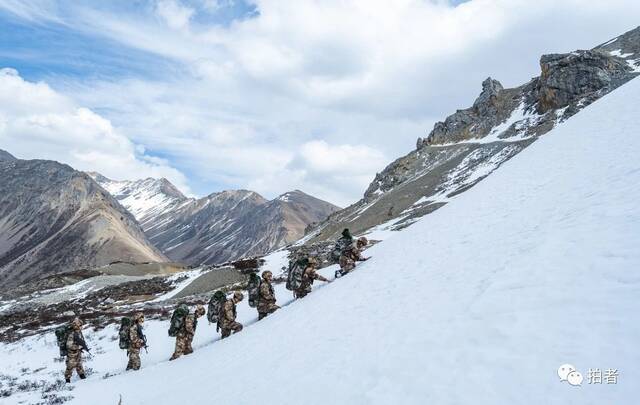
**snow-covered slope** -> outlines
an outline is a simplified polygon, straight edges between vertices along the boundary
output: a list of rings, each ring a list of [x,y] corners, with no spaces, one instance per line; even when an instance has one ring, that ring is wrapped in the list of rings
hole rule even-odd
[[[636,403],[639,392],[640,290],[640,195],[639,80],[635,80],[598,101],[505,164],[501,170],[433,214],[370,249],[373,259],[361,265],[355,273],[334,282],[227,340],[200,349],[192,356],[105,380],[98,378],[76,384],[74,404],[115,404],[121,393],[124,404],[207,404],[213,401],[243,404],[568,404]],[[581,388],[559,381],[555,370],[563,363],[572,363],[586,376]],[[586,379],[588,368],[618,369],[618,384],[589,385]]]

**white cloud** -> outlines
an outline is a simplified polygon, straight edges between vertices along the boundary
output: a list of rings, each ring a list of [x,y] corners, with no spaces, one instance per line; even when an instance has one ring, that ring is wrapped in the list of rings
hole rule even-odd
[[[185,6],[174,0],[160,0],[156,6],[156,12],[158,16],[162,18],[171,29],[178,30],[186,28],[188,26],[189,22],[195,11],[194,9]]]
[[[356,201],[377,171],[415,146],[416,137],[426,135],[435,121],[471,104],[480,90],[480,82],[489,75],[509,86],[518,86],[539,73],[538,59],[542,53],[564,52],[591,47],[636,26],[640,3],[632,0],[535,0],[473,0],[452,8],[448,1],[402,0],[354,0],[298,1],[256,0],[257,17],[222,24],[204,23],[201,14],[220,11],[228,1],[153,1],[150,15],[124,15],[79,5],[54,16],[81,31],[101,35],[127,46],[163,56],[180,65],[162,80],[140,78],[52,83],[58,91],[70,96],[78,104],[100,111],[136,144],[151,145],[185,170],[202,195],[216,188],[253,188],[269,197],[296,187],[341,204]],[[361,162],[362,171],[346,179],[342,169],[351,162]],[[303,159],[303,150],[314,149],[309,160]]]
[[[78,106],[69,98],[56,92],[44,83],[35,83],[24,81],[14,69],[0,69],[0,147],[23,159],[50,159],[66,163],[79,170],[94,170],[114,179],[124,179],[148,177],[167,177],[185,192],[190,193],[185,177],[165,161],[136,152],[136,145],[114,128],[110,121],[88,109]]]

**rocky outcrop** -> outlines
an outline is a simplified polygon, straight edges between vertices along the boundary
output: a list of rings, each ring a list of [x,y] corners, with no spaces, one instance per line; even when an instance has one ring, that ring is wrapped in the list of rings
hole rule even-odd
[[[633,77],[632,68],[622,59],[600,50],[592,50],[588,51],[578,51],[567,54],[557,54],[543,55],[540,62],[541,68],[541,75],[536,81],[535,90],[532,101],[536,103],[538,112],[542,114],[549,111],[571,106],[573,110],[579,110],[579,103],[583,106],[587,105],[629,80]]]
[[[0,288],[13,286],[23,282],[42,278],[55,274],[105,265],[118,260],[136,262],[167,261],[166,257],[149,243],[133,216],[87,175],[57,162],[42,160],[15,160],[0,160]]]
[[[326,221],[311,231],[310,244],[337,237],[344,226],[356,233],[368,232],[375,236],[378,232],[401,228],[446,204],[449,199],[473,186],[541,136],[594,101],[640,74],[640,27],[592,49],[562,54],[543,55],[540,60],[541,75],[518,87],[505,89],[497,80],[488,77],[482,84],[482,91],[470,107],[455,112],[441,122],[437,122],[427,137],[417,139],[415,150],[393,162],[377,174],[360,201],[334,214]]]

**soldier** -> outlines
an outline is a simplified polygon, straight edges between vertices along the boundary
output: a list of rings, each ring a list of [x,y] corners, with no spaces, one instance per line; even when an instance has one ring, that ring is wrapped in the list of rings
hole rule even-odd
[[[340,257],[339,262],[340,266],[340,270],[336,271],[335,277],[338,278],[348,273],[353,270],[356,266],[356,261],[365,261],[369,258],[363,258],[361,255],[361,251],[368,245],[368,240],[364,237],[360,237],[357,241],[353,243],[344,250]]]
[[[303,272],[302,277],[302,282],[300,288],[294,292],[296,298],[302,298],[306,296],[312,289],[312,285],[315,280],[319,280],[325,282],[329,282],[329,280],[324,277],[316,272],[315,268],[317,265],[317,260],[313,257],[309,257],[307,260],[307,265]]]
[[[343,253],[343,251],[353,243],[353,238],[348,228],[345,228],[342,232],[342,236],[337,240],[331,253],[331,257],[334,262],[338,262],[341,254]]]
[[[139,370],[141,366],[140,353],[141,348],[147,348],[146,336],[143,333],[142,326],[144,322],[144,313],[138,313],[134,316],[132,325],[129,329],[129,337],[130,345],[127,350],[127,354],[129,359],[126,370]]]
[[[193,314],[189,314],[185,317],[182,329],[177,333],[175,348],[174,352],[170,359],[171,360],[175,360],[184,354],[187,355],[193,353],[192,343],[193,337],[194,337],[197,325],[197,319],[205,314],[205,308],[199,304]]]
[[[219,317],[218,327],[221,331],[221,338],[223,339],[231,335],[231,333],[238,333],[243,329],[243,325],[235,320],[237,315],[236,305],[243,300],[244,296],[241,292],[235,291],[232,298],[223,303]]]
[[[85,379],[86,377],[82,362],[82,351],[84,350],[90,352],[87,346],[81,330],[83,323],[79,318],[75,318],[71,324],[71,331],[68,335],[66,343],[67,354],[66,363],[66,369],[64,374],[66,383],[70,383],[74,368],[81,379]]]
[[[259,317],[258,316],[258,320],[260,320],[279,309],[280,307],[275,304],[276,300],[273,287],[271,282],[273,277],[272,272],[267,270],[268,271],[263,272],[262,277],[263,281],[260,285],[258,295],[258,304],[257,308]]]

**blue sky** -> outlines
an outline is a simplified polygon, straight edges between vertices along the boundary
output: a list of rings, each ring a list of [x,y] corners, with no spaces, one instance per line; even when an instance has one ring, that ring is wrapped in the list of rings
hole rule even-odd
[[[621,0],[581,2],[503,0],[442,1],[408,0],[391,1],[308,1],[172,0],[112,1],[0,0],[0,70],[0,91],[13,92],[0,103],[0,147],[24,158],[48,158],[66,162],[81,170],[97,170],[112,178],[167,177],[189,195],[204,195],[223,189],[250,188],[270,197],[298,188],[344,206],[358,200],[377,171],[412,148],[416,138],[429,132],[434,122],[472,103],[484,78],[491,75],[507,86],[519,85],[537,74],[540,54],[592,47],[635,26],[640,10],[638,2]]]

